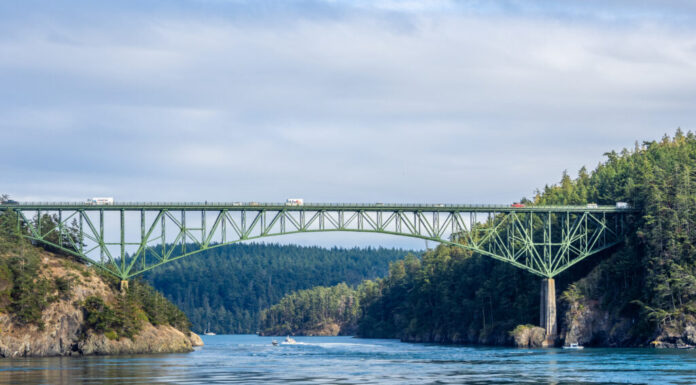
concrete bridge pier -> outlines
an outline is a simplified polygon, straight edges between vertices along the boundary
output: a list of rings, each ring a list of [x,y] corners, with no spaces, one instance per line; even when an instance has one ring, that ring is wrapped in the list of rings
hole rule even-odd
[[[556,305],[555,282],[553,278],[546,278],[542,280],[541,288],[540,303],[540,326],[546,330],[546,338],[543,344],[544,347],[554,347],[557,337],[557,324]]]

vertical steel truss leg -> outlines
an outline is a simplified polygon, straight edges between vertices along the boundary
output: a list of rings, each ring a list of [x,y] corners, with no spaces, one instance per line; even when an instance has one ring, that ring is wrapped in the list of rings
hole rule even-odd
[[[239,210],[206,208],[201,211],[201,228],[188,227],[185,208],[180,210],[180,219],[170,214],[167,208],[152,209],[158,215],[153,219],[148,219],[145,208],[140,208],[140,239],[127,240],[125,212],[130,209],[109,210],[120,213],[119,242],[111,243],[106,242],[107,231],[104,207],[78,209],[80,243],[71,238],[67,221],[73,216],[67,211],[56,210],[58,223],[55,229],[45,229],[43,214],[40,210],[25,210],[36,215],[36,221],[27,221],[24,211],[14,208],[25,225],[17,224],[33,241],[51,244],[48,237],[51,233],[58,234],[58,247],[75,247],[74,254],[119,276],[126,279],[173,260],[211,248],[244,240],[300,232],[335,231],[354,231],[384,233],[414,237],[454,245],[510,264],[546,278],[551,278],[583,259],[621,241],[627,226],[621,213],[555,211],[507,211],[495,210],[488,212],[447,210],[440,212],[429,212],[418,209],[411,211],[401,208],[393,210],[325,209],[309,212],[288,208],[276,210],[243,208]],[[167,241],[167,229],[172,225],[179,231],[173,241]],[[110,253],[109,246],[120,246],[120,264]],[[89,212],[99,215],[99,226],[93,226]],[[206,215],[211,212],[216,215],[216,220],[208,223]],[[127,255],[130,245],[139,247],[135,254]],[[198,246],[190,251],[187,245],[189,239]],[[151,237],[156,228],[160,227],[160,236]],[[452,232],[449,236],[445,230],[450,228]],[[248,214],[252,220],[247,222]]]

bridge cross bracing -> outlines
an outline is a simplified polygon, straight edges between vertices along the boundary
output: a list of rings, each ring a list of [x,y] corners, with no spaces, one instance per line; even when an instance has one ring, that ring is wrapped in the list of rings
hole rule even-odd
[[[62,202],[58,203],[28,203],[0,205],[0,210],[17,212],[17,225],[24,236],[35,242],[45,244],[75,256],[125,280],[167,263],[211,249],[244,241],[291,234],[323,232],[353,232],[376,233],[423,239],[464,248],[474,253],[493,258],[546,278],[551,278],[586,258],[621,242],[626,234],[633,209],[610,206],[544,206],[512,207],[504,205],[384,204],[318,204],[288,205],[281,203],[119,203],[112,205],[93,205],[81,203]]]

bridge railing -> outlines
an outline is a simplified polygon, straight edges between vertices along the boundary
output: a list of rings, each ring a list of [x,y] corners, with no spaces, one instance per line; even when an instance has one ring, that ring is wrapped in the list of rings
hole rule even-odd
[[[74,202],[64,201],[62,202],[21,202],[0,205],[7,207],[37,206],[50,207],[78,206],[101,207],[117,206],[122,207],[198,207],[202,206],[219,207],[284,207],[293,208],[306,207],[310,208],[327,207],[343,208],[352,207],[387,208],[431,208],[440,209],[445,208],[464,209],[468,208],[505,210],[510,209],[532,209],[541,210],[545,209],[558,210],[570,209],[575,210],[581,209],[596,210],[623,210],[630,211],[635,209],[631,207],[617,207],[613,205],[590,206],[582,205],[526,205],[522,207],[515,207],[509,204],[451,204],[447,203],[437,204],[402,203],[322,203],[308,202],[301,205],[289,205],[284,202],[216,202],[209,201],[197,202],[116,202],[110,205],[98,205],[85,202]]]

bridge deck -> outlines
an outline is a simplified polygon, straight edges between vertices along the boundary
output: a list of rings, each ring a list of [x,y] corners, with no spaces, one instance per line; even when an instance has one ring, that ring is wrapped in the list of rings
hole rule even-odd
[[[230,211],[253,210],[258,211],[259,209],[272,210],[303,211],[320,211],[324,210],[339,211],[393,211],[398,210],[409,211],[442,212],[460,211],[471,212],[601,212],[607,213],[614,212],[632,212],[637,210],[633,208],[618,208],[612,205],[605,205],[594,207],[588,207],[584,205],[570,205],[566,206],[554,205],[544,205],[517,207],[500,204],[433,204],[403,203],[306,203],[302,205],[288,205],[284,203],[238,202],[120,202],[110,205],[97,205],[80,202],[22,202],[14,204],[0,204],[0,210],[8,208],[16,208],[24,210],[105,210],[109,211],[116,210],[214,210],[225,209]]]

